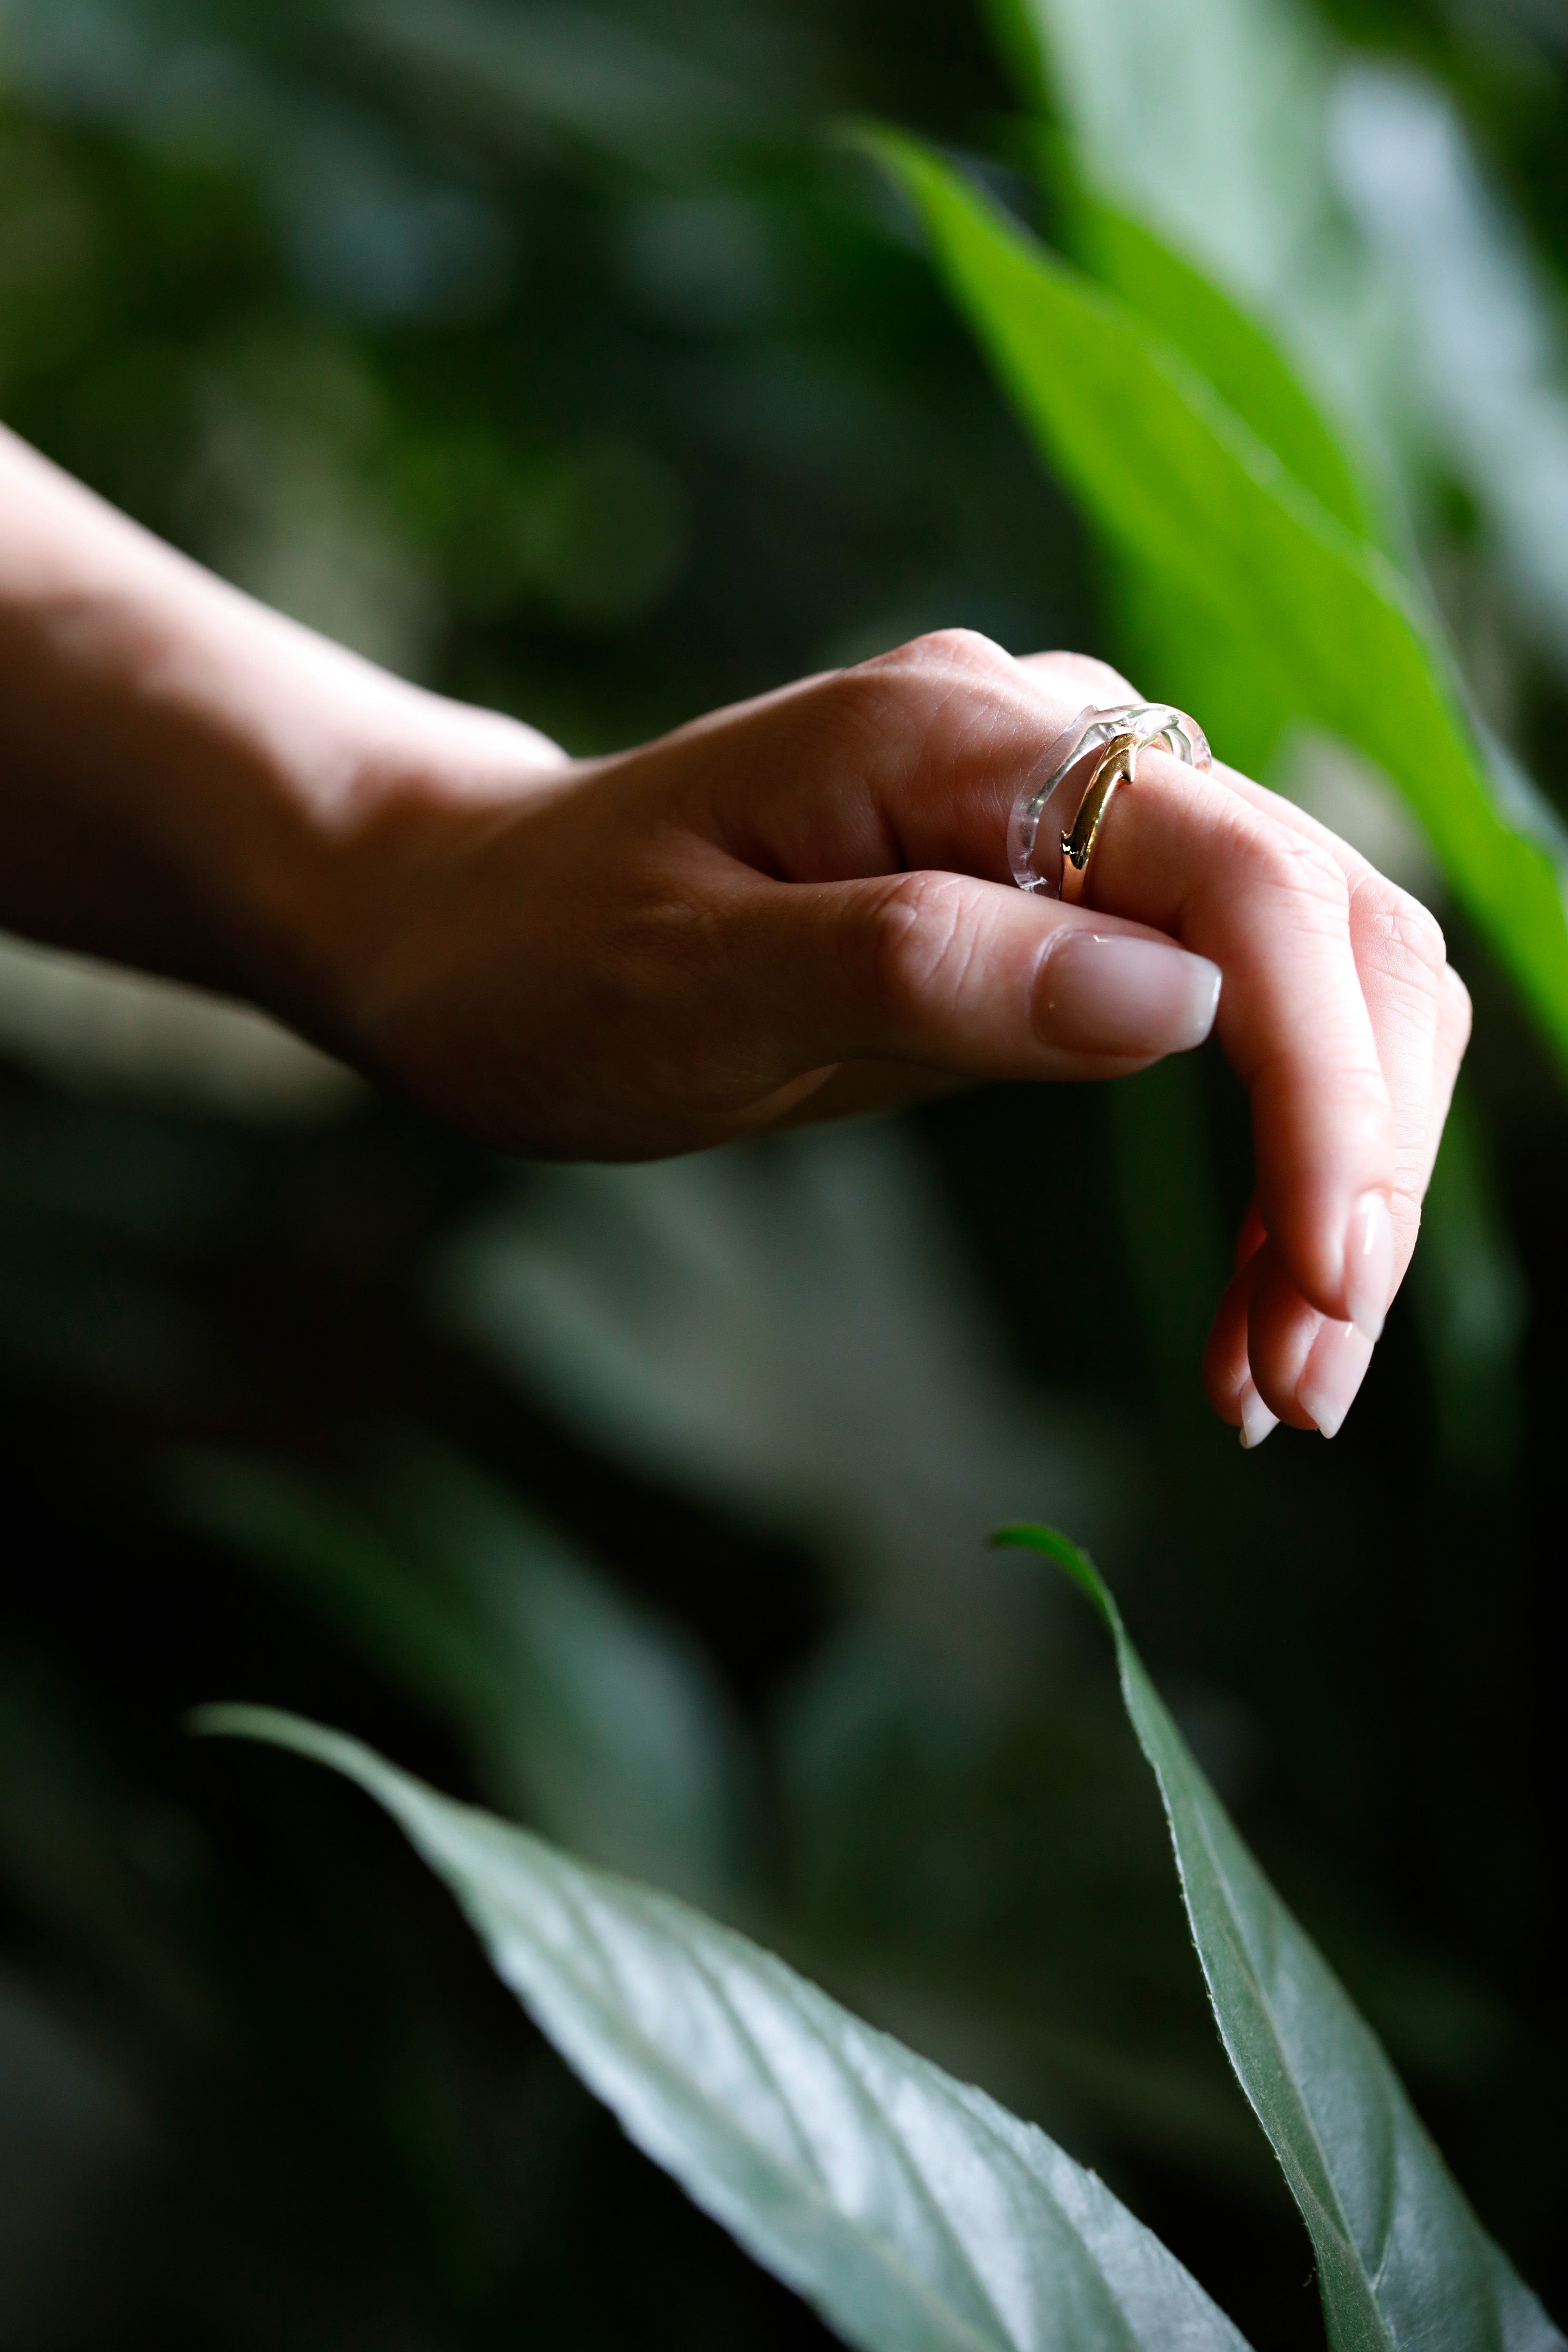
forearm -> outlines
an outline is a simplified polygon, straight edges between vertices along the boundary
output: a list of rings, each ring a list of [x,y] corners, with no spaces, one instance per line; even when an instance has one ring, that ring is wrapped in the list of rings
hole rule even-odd
[[[0,924],[51,942],[106,955],[255,998],[320,1029],[351,891],[342,887],[390,775],[429,746],[429,766],[475,787],[557,761],[555,748],[510,721],[461,710],[405,685],[236,593],[113,511],[0,429]]]

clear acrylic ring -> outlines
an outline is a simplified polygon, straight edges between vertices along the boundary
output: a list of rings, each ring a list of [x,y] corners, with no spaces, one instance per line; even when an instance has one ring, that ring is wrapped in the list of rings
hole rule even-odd
[[[1211,768],[1213,755],[1202,730],[1187,716],[1169,705],[1136,704],[1106,709],[1087,706],[1048,748],[1013,808],[1008,833],[1008,858],[1013,877],[1021,889],[1059,898],[1062,894],[1063,844],[1094,771],[1096,758],[1114,739],[1131,737],[1137,747],[1161,742],[1175,757],[1200,772]]]

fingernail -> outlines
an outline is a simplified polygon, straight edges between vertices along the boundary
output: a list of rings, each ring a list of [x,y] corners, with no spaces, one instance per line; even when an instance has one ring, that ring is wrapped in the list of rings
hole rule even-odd
[[[1327,1439],[1338,1433],[1363,1382],[1373,1354],[1373,1343],[1363,1329],[1352,1323],[1325,1322],[1315,1339],[1297,1388],[1297,1401]]]
[[[1382,1192],[1370,1192],[1358,1201],[1348,1222],[1345,1249],[1345,1307],[1349,1320],[1373,1343],[1381,1339],[1394,1284],[1394,1237],[1387,1202]]]
[[[1239,1399],[1241,1416],[1240,1444],[1245,1450],[1256,1450],[1280,1423],[1279,1418],[1265,1404],[1255,1386],[1249,1379]]]
[[[1185,1050],[1200,1045],[1213,1028],[1222,978],[1217,965],[1172,944],[1124,935],[1106,935],[1066,928],[1057,933],[1036,987],[1035,1024],[1044,1042],[1058,1049],[1137,1058]]]

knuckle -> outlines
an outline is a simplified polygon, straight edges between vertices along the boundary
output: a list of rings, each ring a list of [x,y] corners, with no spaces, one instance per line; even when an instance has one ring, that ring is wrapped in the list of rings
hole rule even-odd
[[[878,781],[900,778],[917,765],[928,722],[926,706],[930,698],[916,669],[900,667],[895,656],[879,656],[875,660],[830,674],[814,682],[805,707],[805,730],[798,747],[800,760],[838,799],[875,787]]]
[[[1104,707],[1140,699],[1137,690],[1123,675],[1098,657],[1069,650],[1058,650],[1037,656],[1035,666],[1082,691],[1087,700]]]
[[[1285,830],[1279,863],[1289,888],[1348,916],[1351,896],[1350,886],[1343,868],[1331,851],[1312,838]]]
[[[1433,985],[1440,984],[1447,967],[1446,943],[1441,926],[1428,909],[1407,892],[1374,874],[1365,877],[1355,892],[1355,911],[1358,927],[1364,927],[1367,941],[1385,969],[1412,978],[1421,976]]]
[[[963,917],[964,893],[957,877],[936,873],[912,873],[892,877],[871,901],[864,915],[859,948],[869,997],[882,1013],[898,1016],[959,991],[971,955]]]
[[[948,629],[922,635],[837,675],[837,688],[851,709],[877,712],[883,722],[928,723],[942,709],[955,704],[962,709],[994,700],[998,689],[1017,686],[1018,667],[1008,653],[980,633],[966,629]]]
[[[978,631],[963,627],[952,627],[926,633],[861,666],[868,671],[959,669],[984,677],[1015,667],[1012,658],[1002,647]]]
[[[1247,879],[1261,891],[1286,894],[1294,901],[1348,922],[1351,899],[1350,883],[1341,864],[1331,849],[1311,836],[1265,819],[1243,824],[1240,832],[1240,861]],[[1247,810],[1248,818],[1258,814]]]
[[[962,780],[984,778],[1012,715],[1029,705],[1018,666],[1004,649],[973,630],[954,629],[924,635],[824,681],[821,710],[836,761],[883,788],[943,793],[962,790]]]

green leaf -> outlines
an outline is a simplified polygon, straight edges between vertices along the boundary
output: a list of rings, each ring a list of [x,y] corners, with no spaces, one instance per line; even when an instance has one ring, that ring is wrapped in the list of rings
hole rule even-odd
[[[1039,32],[1029,0],[982,0],[982,8],[1000,54],[1020,96],[1034,110],[1043,110],[1048,100],[1049,88]]]
[[[1090,275],[1113,290],[1211,384],[1221,399],[1331,518],[1358,537],[1373,536],[1372,509],[1363,484],[1335,433],[1268,333],[1210,278],[1131,214],[1069,180],[1066,194],[1071,247]]]
[[[1344,387],[1356,376],[1355,348],[1363,326],[1358,259],[1335,201],[1327,152],[1326,121],[1333,58],[1312,12],[1292,0],[1014,0],[1005,51],[1026,102],[1036,108],[1043,87],[1047,112],[1074,146],[1090,180],[1275,325],[1286,326],[1294,354]]]
[[[1129,1641],[1115,1602],[1088,1555],[1049,1528],[1021,1526],[1000,1530],[995,1541],[1042,1551],[1079,1585],[1105,1619],[1115,1642],[1123,1699],[1164,1801],[1189,1920],[1226,2050],[1285,2173],[1313,2238],[1330,2343],[1340,2352],[1561,2352],[1565,2341],[1477,2219],[1421,2124],[1381,2046],[1314,1946],[1267,1881],[1196,1763]]]
[[[205,1709],[197,1728],[272,1741],[338,1769],[383,1804],[462,1906],[505,1982],[632,2138],[763,2264],[805,2295],[850,2344],[873,2352],[1245,2352],[1244,2340],[1175,2260],[1103,2187],[1033,2127],[859,2021],[768,1953],[669,1898],[586,1868],[521,1830],[442,1798],[353,1740],[267,1709]]]
[[[1256,700],[1251,739],[1278,740],[1293,721],[1315,725],[1359,748],[1402,788],[1465,907],[1513,974],[1546,1034],[1568,1058],[1568,944],[1561,832],[1513,780],[1489,774],[1430,614],[1385,555],[1339,521],[1173,346],[1115,298],[1047,251],[928,149],[898,134],[873,132],[868,142],[920,206],[950,288],[1046,456],[1102,530],[1120,562],[1136,569],[1163,609],[1183,611],[1193,638],[1222,644],[1237,691]],[[1180,695],[1182,680],[1160,678],[1143,685]]]
[[[721,1906],[733,1899],[738,1877],[742,1756],[739,1736],[710,1667],[682,1633],[629,1599],[513,1497],[434,1444],[413,1444],[383,1482],[373,1509],[274,1465],[215,1455],[185,1457],[173,1481],[184,1517],[293,1583],[458,1729],[486,1790],[597,1861]]]
[[[1212,278],[1138,218],[1094,192],[1064,141],[1041,142],[1062,205],[1064,237],[1077,259],[1184,358],[1327,514],[1357,537],[1388,543],[1362,470],[1271,335]],[[1161,679],[1177,700],[1204,713],[1206,726],[1232,762],[1261,777],[1277,766],[1297,699],[1289,662],[1253,630],[1236,633],[1171,589],[1163,575],[1121,551],[1109,561],[1107,584],[1125,666],[1132,676]]]

